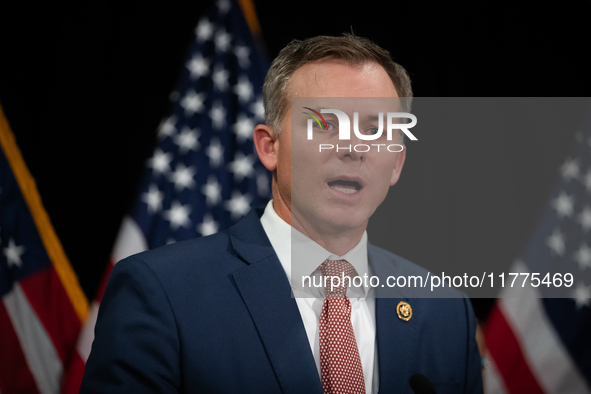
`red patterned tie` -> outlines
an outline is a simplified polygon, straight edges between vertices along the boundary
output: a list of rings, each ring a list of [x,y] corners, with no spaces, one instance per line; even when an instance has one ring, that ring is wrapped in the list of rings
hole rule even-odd
[[[324,393],[329,394],[356,394],[365,393],[365,385],[362,366],[356,341],[351,321],[351,304],[346,295],[348,280],[343,280],[343,276],[351,278],[355,272],[353,266],[345,260],[327,260],[319,267],[324,277],[329,277],[326,283],[325,292],[325,298],[320,318],[319,335],[321,376]],[[330,277],[336,277],[340,279],[340,286],[331,288],[332,283]]]

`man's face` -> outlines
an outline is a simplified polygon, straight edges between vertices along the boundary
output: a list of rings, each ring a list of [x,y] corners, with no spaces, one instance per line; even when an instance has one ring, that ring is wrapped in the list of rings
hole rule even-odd
[[[283,120],[281,133],[277,143],[277,174],[276,183],[282,202],[291,213],[291,224],[308,235],[332,236],[345,232],[363,233],[367,225],[369,218],[384,199],[390,186],[397,182],[406,152],[394,153],[384,149],[365,152],[332,149],[319,152],[319,143],[344,146],[376,143],[399,144],[398,134],[390,142],[385,139],[386,131],[380,140],[372,141],[359,140],[352,131],[350,140],[338,141],[338,122],[329,115],[325,116],[330,130],[315,134],[313,141],[307,140],[307,115],[302,114],[303,109],[298,106],[298,112],[291,113],[291,107]],[[359,112],[359,125],[361,130],[379,125],[377,120],[366,120],[370,114],[376,115],[380,112],[389,112],[383,100],[370,99],[377,98],[398,97],[396,90],[385,70],[375,62],[355,67],[339,60],[322,60],[301,66],[292,76],[288,94],[292,97],[310,97],[311,106],[318,111],[322,108],[334,108],[346,112],[353,124],[353,112]],[[331,99],[336,98],[369,98],[363,100]],[[390,107],[390,113],[396,111]]]

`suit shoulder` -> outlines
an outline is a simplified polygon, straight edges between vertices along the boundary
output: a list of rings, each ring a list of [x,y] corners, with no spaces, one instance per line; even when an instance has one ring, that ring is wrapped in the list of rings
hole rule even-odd
[[[124,268],[131,269],[139,264],[146,266],[156,273],[161,274],[168,272],[174,272],[178,273],[184,270],[192,270],[210,267],[217,264],[230,261],[229,257],[233,255],[227,231],[212,235],[178,242],[135,254],[123,259],[114,266],[120,270]]]
[[[401,271],[405,275],[427,275],[429,271],[417,264],[416,264],[405,258],[380,247],[369,244],[368,248],[370,260],[373,260],[373,263],[392,264],[397,271]]]
[[[418,283],[425,284],[425,286],[419,286],[407,287],[399,291],[410,298],[429,298],[433,297],[438,298],[464,299],[468,297],[461,291],[447,284],[446,282],[442,284],[437,275],[423,267],[405,258],[380,247],[369,244],[368,249],[369,259],[375,272],[384,277],[392,276],[397,277],[402,275],[408,279],[414,276],[412,283]],[[433,288],[431,285],[433,283],[439,284]],[[414,279],[421,276],[422,280]]]

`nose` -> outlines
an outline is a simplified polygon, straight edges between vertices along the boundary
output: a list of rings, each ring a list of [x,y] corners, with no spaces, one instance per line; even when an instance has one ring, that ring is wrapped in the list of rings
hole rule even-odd
[[[353,132],[350,140],[339,140],[337,145],[335,149],[338,158],[343,161],[351,160],[352,161],[361,161],[361,162],[365,160],[370,147],[366,142],[360,139]]]

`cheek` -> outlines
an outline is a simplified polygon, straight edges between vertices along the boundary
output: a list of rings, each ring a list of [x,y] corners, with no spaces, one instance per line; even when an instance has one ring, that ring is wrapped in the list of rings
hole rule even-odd
[[[377,174],[377,176],[381,179],[389,178],[395,166],[396,162],[396,154],[388,152],[376,152],[369,160],[368,166],[373,174]]]
[[[329,158],[330,154],[329,152],[319,152],[318,144],[313,144],[307,143],[305,144],[292,145],[292,149],[291,156],[292,160],[291,164],[292,168],[292,176],[300,178],[313,178],[317,175],[324,169],[326,162]]]
[[[379,160],[374,161],[374,164],[371,169],[370,173],[375,174],[374,182],[374,186],[377,194],[381,196],[387,194],[389,189],[395,164],[392,157],[384,157]]]

